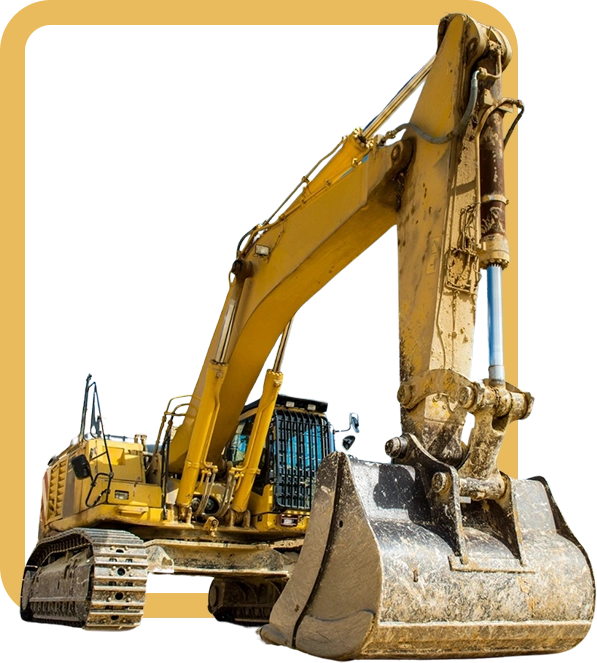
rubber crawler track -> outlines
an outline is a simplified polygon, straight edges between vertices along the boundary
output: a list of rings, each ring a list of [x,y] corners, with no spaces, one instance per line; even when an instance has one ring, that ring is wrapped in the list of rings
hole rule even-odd
[[[25,567],[21,598],[21,615],[24,620],[67,625],[92,630],[118,630],[135,628],[141,621],[145,598],[147,571],[147,556],[142,540],[127,531],[94,529],[75,529],[45,539],[38,544]]]

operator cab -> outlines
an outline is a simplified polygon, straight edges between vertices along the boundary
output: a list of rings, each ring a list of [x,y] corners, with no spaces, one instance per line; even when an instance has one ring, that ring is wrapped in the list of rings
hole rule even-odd
[[[315,485],[316,472],[322,460],[334,450],[333,428],[325,415],[328,405],[324,402],[296,398],[283,395],[278,395],[264,451],[261,458],[258,475],[254,485],[254,492],[262,495],[265,485],[274,484],[275,511],[289,509],[310,509],[312,496]],[[259,401],[255,401],[244,406],[234,437],[225,451],[225,459],[231,461],[234,466],[243,462]]]

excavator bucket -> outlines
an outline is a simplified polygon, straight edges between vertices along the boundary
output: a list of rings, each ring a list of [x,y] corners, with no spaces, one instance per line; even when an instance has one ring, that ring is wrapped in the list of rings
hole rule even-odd
[[[309,530],[297,565],[260,636],[268,643],[288,646],[313,655],[338,660],[361,658],[460,658],[560,652],[574,647],[588,632],[594,608],[595,584],[587,555],[567,527],[543,479],[507,480],[507,495],[502,501],[460,499],[455,512],[448,505],[438,511],[431,493],[434,489],[421,467],[360,461],[336,452],[321,464]],[[463,539],[454,536],[449,522],[462,524]]]

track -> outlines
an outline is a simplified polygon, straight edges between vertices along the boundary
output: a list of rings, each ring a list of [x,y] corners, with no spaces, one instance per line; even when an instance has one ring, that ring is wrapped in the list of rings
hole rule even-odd
[[[260,626],[268,623],[272,607],[278,599],[287,581],[286,577],[271,579],[243,577],[214,578],[210,587],[208,598],[208,609],[217,620],[247,626]]]
[[[126,531],[91,529],[73,529],[68,532],[47,538],[38,544],[25,567],[21,597],[21,617],[27,621],[55,623],[92,630],[117,630],[134,628],[140,623],[144,607],[147,572],[147,556],[142,540]]]

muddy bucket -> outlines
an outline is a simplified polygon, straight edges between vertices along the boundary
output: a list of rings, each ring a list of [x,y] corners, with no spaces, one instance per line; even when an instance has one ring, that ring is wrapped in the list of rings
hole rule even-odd
[[[594,582],[587,556],[566,526],[543,480],[509,480],[507,507],[458,499],[464,545],[459,550],[447,529],[442,527],[430,502],[429,482],[421,468],[359,461],[335,452],[323,462],[318,472],[318,485],[306,540],[293,575],[271,612],[270,623],[260,630],[261,637],[268,643],[288,646],[316,656],[340,660],[359,658],[436,658],[477,657],[559,652],[574,647],[588,632],[594,609]]]

